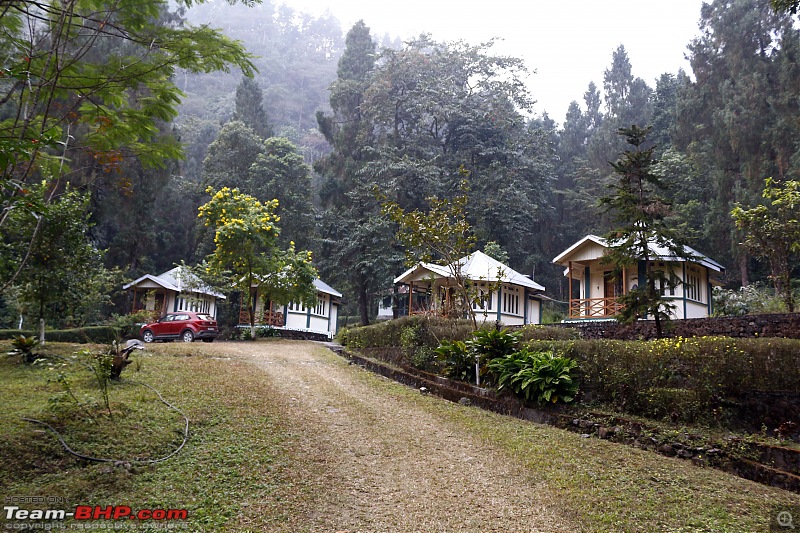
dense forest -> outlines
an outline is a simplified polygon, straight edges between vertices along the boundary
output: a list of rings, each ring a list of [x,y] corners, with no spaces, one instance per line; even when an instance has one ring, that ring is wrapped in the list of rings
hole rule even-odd
[[[90,324],[130,309],[121,284],[146,273],[158,274],[180,263],[199,264],[213,249],[212,235],[197,221],[198,207],[208,201],[207,188],[234,187],[263,201],[278,198],[282,242],[311,250],[321,278],[344,294],[345,313],[367,323],[404,264],[392,224],[381,212],[376,190],[406,209],[424,208],[427,196],[446,198],[458,193],[461,176],[468,176],[468,213],[480,247],[492,241],[505,251],[511,268],[534,275],[555,301],[567,297],[562,272],[549,260],[586,234],[604,235],[611,222],[598,204],[614,176],[610,165],[626,147],[617,130],[633,125],[652,126],[650,135],[671,206],[670,221],[690,245],[727,266],[727,288],[770,283],[770,263],[750,255],[730,211],[762,204],[765,179],[800,179],[800,38],[793,15],[775,11],[767,0],[716,0],[702,6],[697,37],[686,44],[692,72],[664,72],[656,81],[637,78],[624,45],[612,50],[602,80],[587,80],[586,91],[571,103],[562,124],[530,112],[535,99],[524,83],[530,64],[494,53],[492,45],[435,41],[436,30],[405,42],[372,34],[363,21],[344,29],[333,15],[314,17],[265,1],[252,7],[215,0],[172,11],[154,0],[155,11],[137,14],[113,12],[108,20],[141,33],[99,31],[103,39],[64,39],[62,55],[92,66],[83,74],[103,81],[104,90],[86,91],[77,82],[50,96],[48,111],[64,109],[53,130],[46,130],[44,118],[20,116],[43,101],[28,93],[21,72],[39,56],[17,57],[25,15],[5,9],[0,25],[3,62],[0,80],[0,164],[4,165],[3,253],[0,259],[0,327],[16,327],[20,320],[46,319],[55,326]],[[125,85],[109,58],[131,56],[153,30],[172,35],[208,24],[221,30],[220,40],[196,32],[196,48],[165,62],[164,77]],[[52,44],[54,30],[36,46]],[[789,267],[797,272],[800,262],[794,254]],[[34,127],[51,136],[29,134]]]

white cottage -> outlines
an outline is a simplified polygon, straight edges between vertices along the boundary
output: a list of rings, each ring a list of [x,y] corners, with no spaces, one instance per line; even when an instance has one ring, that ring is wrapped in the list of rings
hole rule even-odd
[[[617,298],[644,284],[647,265],[643,260],[636,265],[624,269],[619,277],[614,275],[614,266],[606,263],[603,259],[609,246],[605,239],[592,235],[588,235],[553,259],[553,263],[565,267],[564,275],[568,278],[569,319],[603,319],[615,317],[621,309]],[[675,257],[670,250],[652,243],[650,247],[651,267],[665,272],[666,276],[678,282],[674,286],[661,287],[662,295],[676,305],[671,317],[677,319],[707,317],[713,313],[712,286],[719,283],[715,277],[725,272],[723,266],[690,247],[684,247],[685,257]]]
[[[477,251],[458,260],[463,275],[478,287],[483,293],[482,302],[473,305],[477,318],[486,321],[499,321],[506,325],[541,324],[541,295],[546,289],[532,280],[480,251]],[[451,267],[428,263],[420,263],[399,276],[394,281],[400,306],[399,315],[414,314],[428,312],[447,314],[451,308],[451,299],[454,293],[455,285]]]
[[[133,291],[132,313],[144,310],[150,312],[154,321],[169,312],[189,311],[208,314],[216,318],[217,314],[216,299],[225,299],[225,296],[214,291],[206,286],[188,270],[179,266],[158,275],[147,274],[130,283],[124,285],[123,289]]]
[[[279,329],[323,334],[331,338],[336,334],[337,330],[338,309],[343,295],[319,279],[315,279],[313,283],[317,291],[317,300],[315,305],[307,308],[303,303],[293,302],[286,305],[279,305],[271,301],[266,301],[258,292],[258,288],[253,288],[256,305],[255,312],[256,316],[255,325],[269,326]],[[250,325],[250,314],[244,307],[240,312],[239,325]]]

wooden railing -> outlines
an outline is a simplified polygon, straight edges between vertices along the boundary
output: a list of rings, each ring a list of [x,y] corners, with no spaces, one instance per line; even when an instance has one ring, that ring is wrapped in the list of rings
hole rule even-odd
[[[569,314],[569,318],[603,318],[616,316],[625,307],[619,303],[616,298],[610,298],[570,299]]]
[[[257,314],[255,322],[256,325],[267,325],[279,327],[284,326],[284,317],[282,312],[265,311],[261,314]],[[239,324],[246,325],[250,325],[250,313],[246,310],[241,310],[239,316]]]

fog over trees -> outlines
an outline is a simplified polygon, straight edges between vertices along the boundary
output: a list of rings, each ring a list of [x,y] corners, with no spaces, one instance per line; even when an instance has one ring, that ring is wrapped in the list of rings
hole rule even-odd
[[[197,34],[194,62],[170,58],[160,78],[143,78],[115,96],[112,91],[89,91],[67,84],[51,97],[51,109],[63,109],[46,136],[44,114],[19,121],[29,96],[20,84],[27,66],[17,47],[25,14],[8,8],[0,23],[0,44],[6,57],[0,80],[0,162],[4,169],[3,253],[0,259],[0,324],[14,327],[21,316],[47,315],[63,326],[98,320],[100,316],[128,311],[126,296],[112,291],[108,300],[96,294],[108,281],[160,273],[183,261],[198,264],[213,250],[213,235],[197,221],[198,207],[210,200],[205,188],[234,188],[263,202],[278,198],[282,248],[291,241],[313,252],[314,263],[324,281],[344,293],[344,313],[363,323],[372,321],[378,302],[404,267],[395,227],[382,213],[376,191],[405,209],[423,208],[427,197],[451,198],[461,193],[459,182],[467,175],[467,214],[481,249],[488,241],[498,244],[515,270],[533,274],[556,301],[567,297],[563,273],[550,260],[585,234],[604,235],[614,223],[598,203],[616,177],[611,165],[627,147],[618,129],[651,126],[648,140],[670,209],[668,224],[687,243],[728,267],[727,287],[772,281],[769,261],[752,255],[730,213],[737,205],[748,209],[767,202],[762,196],[765,180],[800,180],[800,39],[791,1],[776,12],[768,0],[713,0],[698,13],[699,32],[687,46],[691,71],[665,72],[655,81],[637,78],[624,45],[610,51],[602,79],[588,80],[584,94],[575,94],[562,124],[530,111],[536,98],[525,85],[526,74],[537,66],[495,53],[493,44],[436,41],[437,28],[406,42],[373,33],[362,21],[347,29],[331,14],[315,17],[266,0],[252,7],[215,0],[176,10],[154,0],[153,11],[141,15],[166,44],[173,30],[218,26],[224,38]],[[55,279],[70,296],[64,299],[45,297],[36,272],[14,269],[28,253],[28,269],[42,268],[41,247],[58,237],[69,242],[104,273],[89,281],[66,256]],[[102,78],[116,68],[102,58],[133,55],[141,40],[126,41],[122,32],[71,52],[90,67],[80,75]],[[48,216],[26,215],[19,198],[29,198],[42,181],[41,207],[55,206]],[[88,310],[76,293],[85,284],[94,310]],[[59,210],[79,220],[62,232]],[[111,19],[134,26],[133,14],[117,13]],[[794,252],[787,267],[797,276],[800,260]],[[32,165],[33,153],[44,139],[40,164]],[[29,38],[44,50],[46,39]],[[63,46],[79,46],[75,38]]]

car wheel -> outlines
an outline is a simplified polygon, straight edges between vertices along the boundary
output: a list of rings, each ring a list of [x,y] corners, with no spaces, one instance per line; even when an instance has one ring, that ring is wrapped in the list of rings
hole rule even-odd
[[[149,330],[145,330],[142,335],[142,338],[145,343],[150,343],[154,341],[155,339],[153,332]]]
[[[213,342],[214,339],[212,338],[203,338],[202,341],[205,342],[209,343]]]
[[[194,334],[191,330],[187,330],[182,333],[182,334],[181,338],[183,342],[193,342],[194,338]]]

